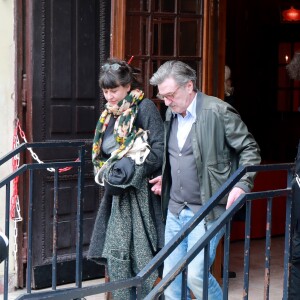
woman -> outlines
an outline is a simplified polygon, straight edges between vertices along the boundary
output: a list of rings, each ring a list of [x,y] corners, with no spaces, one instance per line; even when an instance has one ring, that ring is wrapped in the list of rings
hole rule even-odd
[[[145,98],[137,78],[137,70],[124,61],[112,59],[103,65],[99,83],[107,103],[98,121],[93,142],[92,159],[95,170],[95,181],[105,186],[105,193],[100,205],[91,240],[88,257],[101,263],[102,257],[107,260],[108,270],[110,281],[133,277],[150,261],[153,256],[163,245],[163,228],[160,207],[160,199],[151,192],[148,180],[161,171],[163,148],[163,124],[158,110],[152,101]],[[130,290],[113,291],[114,299],[131,299]],[[148,294],[158,275],[154,274],[143,286],[143,295]]]

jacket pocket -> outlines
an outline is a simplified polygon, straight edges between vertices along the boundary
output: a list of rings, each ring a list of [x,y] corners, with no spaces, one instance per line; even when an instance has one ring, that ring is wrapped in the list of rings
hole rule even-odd
[[[207,166],[208,173],[208,177],[210,189],[211,194],[210,197],[224,184],[229,177],[231,173],[231,163],[228,161],[224,162],[221,162],[217,163]],[[225,204],[227,200],[227,195],[218,203],[223,204]]]
[[[128,278],[132,276],[131,267],[131,262],[129,258],[129,254],[128,251],[119,249],[111,249],[110,255],[109,256],[107,260],[108,260],[108,265],[109,275],[111,279],[115,280],[124,279]]]
[[[129,258],[130,256],[128,251],[120,249],[111,249],[110,255],[107,259],[108,263],[108,271],[110,279],[110,281],[114,281],[131,278],[133,275],[131,269],[131,262]],[[131,299],[131,290],[129,289],[120,289],[112,292],[113,298],[114,299]]]

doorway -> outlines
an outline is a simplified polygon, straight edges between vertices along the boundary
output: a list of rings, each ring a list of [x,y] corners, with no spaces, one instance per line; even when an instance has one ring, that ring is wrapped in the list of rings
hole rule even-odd
[[[286,95],[282,97],[282,92],[295,87],[297,103],[300,96],[297,91],[299,84],[287,77],[286,63],[284,62],[285,56],[281,57],[284,52],[282,45],[293,45],[289,49],[288,55],[292,56],[300,40],[299,32],[300,28],[298,23],[287,24],[282,22],[281,12],[284,1],[262,0],[247,1],[227,0],[226,51],[226,63],[231,69],[232,86],[234,87],[234,105],[237,109],[261,148],[262,164],[288,162],[294,162],[299,139],[300,125],[300,112],[293,109],[280,109],[279,99],[282,107],[287,107],[290,100]],[[257,191],[267,187],[276,189],[286,185],[284,174],[278,174],[271,178],[268,174],[259,174],[256,179],[254,189]],[[265,205],[254,207],[253,224],[252,233],[253,237],[263,237],[265,229]],[[272,230],[274,235],[284,234],[285,214],[284,202],[279,199],[273,207],[273,212],[276,216],[276,222]],[[243,230],[236,227],[236,237],[243,235]],[[235,225],[242,226],[242,222]]]
[[[295,52],[300,41],[299,31],[300,23],[283,23],[281,13],[283,5],[286,1],[259,0],[249,1],[227,0],[226,55],[226,64],[231,68],[232,82],[234,87],[235,105],[261,147],[263,162],[293,162],[296,156],[296,149],[299,138],[300,116],[299,112],[292,109],[279,109],[278,98],[283,87],[281,82],[285,80],[292,85],[300,83],[292,82],[286,77],[287,73],[284,62],[286,53],[281,58],[283,45],[291,45],[287,52],[290,57]],[[288,97],[284,96],[286,102],[290,101]],[[281,106],[286,107],[281,100]]]

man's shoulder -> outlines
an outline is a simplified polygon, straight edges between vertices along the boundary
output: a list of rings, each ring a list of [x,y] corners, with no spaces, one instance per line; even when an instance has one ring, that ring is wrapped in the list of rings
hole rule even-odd
[[[214,113],[224,113],[227,107],[225,103],[222,102],[225,102],[216,97],[212,96],[202,93],[198,93],[197,96],[197,106],[196,111],[197,109],[197,115],[200,115],[204,113],[204,114],[216,112]]]
[[[198,99],[201,104],[201,109],[200,113],[203,112],[209,112],[207,111],[215,112],[223,114],[227,112],[232,112],[237,113],[236,111],[230,104],[219,98],[214,96],[212,96],[199,92],[200,93],[198,97]]]
[[[203,107],[215,107],[219,106],[224,107],[222,106],[227,107],[228,105],[228,103],[227,103],[221,99],[217,97],[208,95],[204,93],[200,92],[198,92],[198,100],[199,98],[201,99],[203,103]]]

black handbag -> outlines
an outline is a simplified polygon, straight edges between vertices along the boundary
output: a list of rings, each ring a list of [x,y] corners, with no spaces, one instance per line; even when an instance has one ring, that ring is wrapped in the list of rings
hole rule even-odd
[[[104,184],[105,190],[108,194],[113,195],[118,195],[122,194],[125,190],[126,188],[121,186],[128,185],[133,177],[135,170],[135,163],[131,158],[127,157],[122,157],[122,158],[111,165],[104,176]]]

